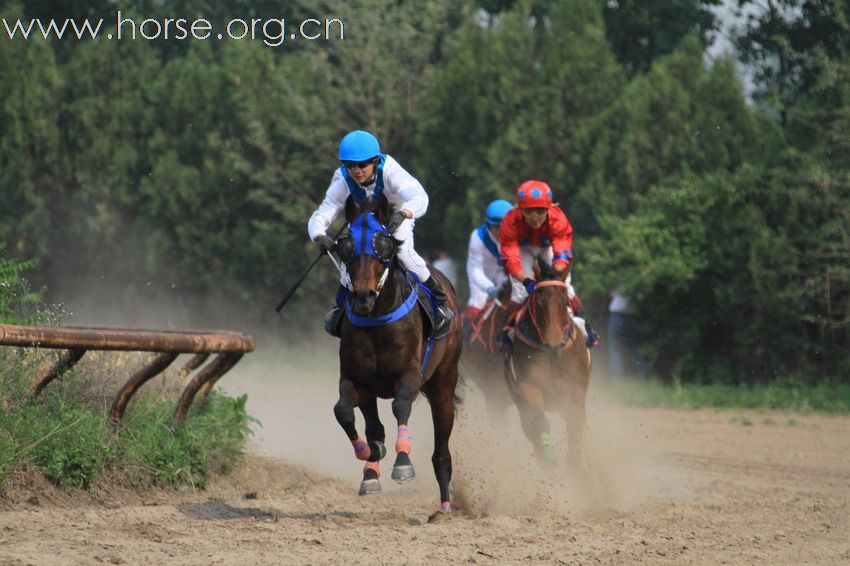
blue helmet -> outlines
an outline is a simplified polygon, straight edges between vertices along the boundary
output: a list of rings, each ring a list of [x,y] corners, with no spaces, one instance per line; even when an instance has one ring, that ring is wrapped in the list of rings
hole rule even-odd
[[[354,130],[343,137],[339,145],[339,160],[359,162],[367,161],[381,155],[381,149],[377,138],[371,133],[361,130]]]
[[[510,202],[504,199],[493,200],[487,207],[486,212],[486,223],[490,225],[497,226],[501,224],[503,218],[513,206]]]

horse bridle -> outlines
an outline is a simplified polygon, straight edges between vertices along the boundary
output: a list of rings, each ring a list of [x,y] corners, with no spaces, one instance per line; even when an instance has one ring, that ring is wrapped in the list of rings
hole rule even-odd
[[[343,274],[343,283],[348,289],[352,290],[349,265],[353,260],[363,254],[370,255],[379,261],[384,268],[377,284],[376,296],[379,296],[388,278],[391,263],[397,252],[397,243],[393,240],[391,235],[384,225],[380,223],[380,227],[387,232],[376,230],[372,231],[370,240],[367,224],[367,216],[363,215],[362,225],[360,229],[360,242],[355,241],[350,224],[348,233],[338,240],[337,251],[345,267],[337,265],[337,269]]]
[[[571,317],[568,318],[563,328],[563,337],[561,342],[554,346],[549,346],[542,343],[541,339],[543,335],[538,323],[536,313],[536,303],[534,296],[540,288],[553,286],[562,287],[567,291],[568,287],[566,281],[558,280],[547,280],[536,283],[534,290],[528,299],[528,314],[538,338],[539,343],[533,343],[528,336],[525,336],[520,330],[521,325],[517,323],[517,336],[524,342],[538,349],[551,349],[566,348],[574,342],[575,338],[572,332],[568,332],[573,326],[573,322]]]

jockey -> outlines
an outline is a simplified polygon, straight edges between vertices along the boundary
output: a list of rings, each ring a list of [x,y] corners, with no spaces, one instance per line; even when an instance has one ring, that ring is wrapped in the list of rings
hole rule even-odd
[[[393,210],[387,226],[394,239],[400,242],[396,256],[404,268],[414,274],[430,291],[437,305],[435,312],[435,332],[439,333],[454,315],[447,304],[447,297],[439,282],[432,276],[424,259],[415,251],[413,231],[416,218],[422,217],[427,210],[428,197],[421,183],[409,173],[390,155],[382,153],[378,140],[372,133],[355,129],[340,140],[338,157],[343,164],[335,171],[322,203],[309,219],[308,232],[311,239],[322,250],[329,252],[334,249],[335,243],[327,233],[328,228],[344,206],[349,193],[358,202],[370,198],[377,199],[382,194],[386,197]],[[326,318],[325,328],[330,334],[338,337],[342,311],[338,303]],[[344,285],[347,278],[344,272],[341,277],[341,292],[345,291]]]
[[[488,299],[494,300],[498,298],[500,288],[508,278],[505,271],[499,262],[499,250],[498,246],[500,227],[504,216],[514,206],[503,198],[490,203],[486,210],[485,223],[473,230],[470,236],[468,245],[467,274],[469,285],[469,298],[465,311],[465,319],[473,320],[486,304]]]
[[[517,207],[510,210],[503,219],[500,235],[501,261],[511,278],[512,290],[511,301],[516,304],[520,303],[535,289],[532,266],[534,258],[539,255],[558,271],[569,270],[572,261],[573,229],[563,210],[553,202],[551,189],[547,183],[537,180],[528,180],[517,188]],[[585,320],[588,347],[599,346],[599,338],[587,320],[580,300],[571,284],[571,276],[568,274],[567,282],[570,307],[574,315]]]

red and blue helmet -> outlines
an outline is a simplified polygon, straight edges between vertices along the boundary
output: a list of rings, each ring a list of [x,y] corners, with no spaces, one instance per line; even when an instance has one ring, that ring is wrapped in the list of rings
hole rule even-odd
[[[517,190],[517,201],[519,208],[548,208],[552,206],[553,202],[552,190],[548,184],[542,181],[536,180],[529,180],[522,183]]]

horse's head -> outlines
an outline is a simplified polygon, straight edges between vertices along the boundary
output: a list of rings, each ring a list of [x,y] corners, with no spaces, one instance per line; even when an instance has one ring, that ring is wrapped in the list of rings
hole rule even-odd
[[[337,253],[346,266],[351,283],[352,293],[352,307],[355,314],[363,316],[371,312],[380,293],[389,276],[395,257],[398,245],[385,225],[389,215],[389,206],[378,206],[372,211],[361,212],[350,221],[347,232],[337,241]],[[346,207],[347,219],[350,208]]]
[[[572,322],[568,311],[568,287],[566,281],[568,274],[568,270],[556,270],[542,259],[538,258],[534,263],[534,272],[537,283],[533,292],[529,299],[531,315],[539,340],[544,346],[555,348],[563,346],[568,339],[567,331]]]

